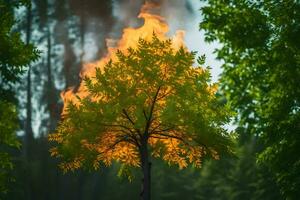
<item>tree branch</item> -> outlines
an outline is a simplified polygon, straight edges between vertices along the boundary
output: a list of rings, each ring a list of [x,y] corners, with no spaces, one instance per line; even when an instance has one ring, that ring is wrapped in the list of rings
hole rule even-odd
[[[165,138],[167,139],[171,138],[179,140],[183,142],[188,145],[191,145],[189,144],[181,137],[173,135],[171,135],[159,132],[157,132],[153,133],[154,137],[156,135],[167,137]]]
[[[142,135],[139,129],[135,128],[135,124],[133,120],[131,119],[129,115],[125,109],[122,109],[122,111],[124,115],[122,115],[126,117],[125,118],[132,124],[134,129],[138,134],[142,139]]]
[[[120,131],[124,133],[128,136],[132,138],[135,143],[135,146],[136,144],[139,148],[140,144],[139,141],[136,135],[137,133],[140,137],[138,130],[139,129],[133,129],[137,132],[135,132],[130,128],[129,128],[126,126],[119,124],[102,124],[100,125],[111,127],[115,127],[120,128],[122,129],[118,129],[114,130],[113,128],[113,131]],[[128,131],[130,132],[127,132]]]
[[[158,98],[157,97],[157,101],[158,101],[164,98],[173,92],[173,89],[169,89],[171,90],[167,92]]]
[[[148,120],[148,119],[145,109],[143,109],[143,113],[146,120],[147,122]]]
[[[161,84],[158,88],[152,101],[149,115],[146,125],[145,130],[146,138],[150,137],[149,136],[149,128],[152,122],[153,113],[154,109],[157,99],[158,96],[161,88],[162,87]]]
[[[113,143],[113,144],[108,147],[109,148],[104,151],[99,153],[102,154],[109,152],[107,151],[113,150],[116,146],[117,145],[122,142],[128,142],[138,147],[136,143],[134,143],[136,142],[129,139],[127,137],[123,137],[121,138]]]
[[[128,119],[130,123],[134,126],[135,126],[135,124],[128,114],[125,109],[122,109],[123,114],[125,115],[126,119]]]

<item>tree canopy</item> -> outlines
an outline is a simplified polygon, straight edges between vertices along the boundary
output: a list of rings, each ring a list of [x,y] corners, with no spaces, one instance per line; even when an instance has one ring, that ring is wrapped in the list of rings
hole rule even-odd
[[[0,0],[0,42],[0,119],[0,170],[0,193],[7,193],[7,184],[13,180],[13,179],[9,174],[13,167],[10,154],[7,152],[12,148],[16,148],[20,147],[20,144],[16,137],[15,133],[18,128],[17,114],[15,105],[16,101],[13,89],[13,84],[19,81],[21,75],[25,72],[25,68],[29,63],[37,58],[38,51],[30,44],[26,45],[22,40],[19,33],[15,33],[12,29],[16,22],[14,16],[13,9],[19,6],[24,5],[25,1],[16,1],[8,3],[7,1]]]
[[[176,164],[181,168],[186,167],[189,163],[199,167],[204,156],[210,156],[217,159],[221,151],[229,150],[230,139],[227,133],[222,127],[228,120],[228,109],[216,99],[216,84],[209,84],[210,77],[209,70],[194,65],[195,54],[182,47],[176,51],[172,46],[171,40],[160,40],[154,35],[151,41],[140,39],[136,48],[130,48],[125,52],[118,51],[116,55],[117,59],[109,61],[103,68],[97,68],[95,77],[85,77],[84,81],[88,95],[82,98],[78,96],[78,100],[74,102],[69,102],[63,119],[55,134],[50,135],[49,139],[59,144],[51,150],[52,155],[65,159],[60,166],[66,171],[88,166],[98,169],[101,164],[110,165],[113,161],[117,161],[128,167],[144,167],[144,153],[148,154],[148,149],[152,156],[163,159],[170,164]],[[202,59],[197,60],[202,63]]]
[[[13,9],[23,5],[27,2],[25,1],[15,1],[8,3],[7,1],[1,0],[0,3],[1,14],[0,19],[0,56],[0,91],[1,99],[7,99],[11,100],[13,98],[12,89],[12,84],[17,82],[20,78],[20,75],[25,72],[25,68],[29,63],[37,58],[38,51],[34,47],[32,44],[26,44],[23,42],[19,33],[12,30],[16,22]]]
[[[295,198],[299,197],[300,178],[299,174],[300,166],[300,157],[298,152],[300,148],[299,128],[300,120],[300,91],[298,86],[300,79],[300,42],[299,38],[300,32],[300,5],[298,1],[225,1],[209,0],[208,5],[202,8],[204,18],[199,27],[206,31],[206,41],[219,41],[223,46],[216,50],[218,58],[224,61],[221,79],[221,88],[232,106],[239,113],[236,120],[239,128],[244,128],[246,132],[257,136],[264,145],[264,149],[259,156],[259,161],[269,167],[276,176],[283,195],[288,198]]]

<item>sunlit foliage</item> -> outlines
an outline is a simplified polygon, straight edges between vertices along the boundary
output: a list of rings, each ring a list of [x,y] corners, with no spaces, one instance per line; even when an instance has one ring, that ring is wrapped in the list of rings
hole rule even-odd
[[[216,84],[209,84],[210,76],[209,71],[199,66],[193,67],[195,57],[195,53],[188,51],[183,47],[178,50],[173,50],[171,40],[161,41],[154,34],[151,42],[140,38],[137,48],[130,48],[125,52],[117,51],[117,60],[112,60],[103,67],[97,69],[95,77],[85,77],[84,81],[89,95],[84,98],[80,98],[75,102],[69,102],[62,121],[55,134],[49,135],[49,140],[58,143],[51,150],[51,154],[64,160],[59,166],[65,171],[74,170],[82,167],[96,170],[102,165],[109,166],[114,161],[121,162],[123,166],[134,167],[141,167],[141,156],[143,145],[150,151],[152,156],[163,159],[170,164],[175,164],[182,168],[190,164],[200,168],[202,157],[209,156],[218,159],[222,151],[229,151],[230,137],[222,127],[228,120],[228,109],[220,104],[216,97]],[[203,62],[202,58],[198,60],[199,64]]]

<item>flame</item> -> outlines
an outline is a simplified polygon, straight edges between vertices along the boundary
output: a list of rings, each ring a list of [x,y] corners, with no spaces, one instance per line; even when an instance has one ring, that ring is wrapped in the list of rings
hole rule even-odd
[[[158,5],[150,2],[146,2],[142,7],[140,13],[138,17],[144,19],[144,23],[141,27],[137,28],[125,28],[121,37],[119,41],[112,39],[106,39],[106,43],[108,48],[106,56],[95,62],[89,63],[84,64],[83,68],[80,75],[82,77],[88,76],[89,77],[94,77],[96,68],[100,68],[104,66],[110,59],[114,60],[116,58],[115,54],[117,50],[126,51],[130,47],[135,48],[137,45],[139,39],[142,38],[146,40],[151,40],[154,32],[158,38],[164,40],[171,38],[167,36],[169,30],[169,26],[163,17],[156,14],[150,13],[159,6]],[[74,88],[70,88],[67,90],[60,93],[64,103],[64,106],[62,114],[66,114],[66,106],[70,101],[76,104],[78,103],[78,99],[76,96],[83,98],[89,95],[89,93],[83,83],[81,81],[79,88],[74,92]],[[185,46],[184,39],[185,31],[181,30],[177,30],[175,35],[172,38],[171,36],[173,48],[177,49],[182,46]]]

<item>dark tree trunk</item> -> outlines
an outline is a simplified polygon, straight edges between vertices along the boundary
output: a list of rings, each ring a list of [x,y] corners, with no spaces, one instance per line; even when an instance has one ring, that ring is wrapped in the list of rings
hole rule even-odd
[[[85,0],[81,0],[81,7],[82,5],[80,12],[81,10],[80,15],[80,37],[81,47],[80,64],[81,66],[83,63],[83,58],[85,53],[84,49],[85,39],[86,23],[86,12],[87,12],[86,8],[86,4]]]
[[[47,37],[47,71],[48,85],[47,89],[48,103],[49,115],[50,113],[49,120],[49,125],[48,129],[51,134],[54,130],[55,130],[57,118],[57,106],[55,100],[55,96],[56,94],[54,84],[52,77],[51,62],[51,52],[52,48],[51,37],[51,33],[48,26]]]
[[[26,113],[26,122],[24,148],[24,154],[26,158],[28,158],[30,154],[30,147],[33,139],[32,120],[32,112],[31,93],[31,67],[30,65],[28,69],[27,80],[27,94]],[[26,42],[27,46],[30,42],[31,38],[32,14],[31,5],[29,5],[27,11],[27,18],[26,37]]]
[[[65,42],[64,40],[64,47],[65,51],[64,60],[64,64],[63,62],[64,67],[65,85],[65,90],[66,90],[70,87],[75,85],[73,76],[74,76],[72,68],[76,65],[75,60],[76,62],[76,57],[72,48],[72,46],[70,43],[69,39],[67,38]]]
[[[28,199],[33,199],[34,195],[32,183],[31,168],[28,168],[32,155],[33,136],[32,123],[32,104],[31,99],[32,95],[31,84],[32,84],[31,79],[31,66],[30,64],[28,69],[27,76],[27,85],[26,92],[27,90],[26,103],[26,112],[25,129],[23,153],[24,157],[25,163],[27,166],[26,172],[27,183],[25,186],[25,198]],[[32,19],[32,15],[31,0],[30,3],[27,8],[27,14],[26,19],[27,23],[26,30],[26,44],[29,45],[31,40]]]
[[[143,143],[141,146],[141,160],[143,176],[142,181],[142,190],[140,196],[141,200],[150,200],[151,196],[151,164],[149,156],[148,147],[147,142],[143,142]]]
[[[153,113],[154,109],[161,87],[162,86],[159,86],[153,99],[152,104],[150,110],[149,116],[148,118],[144,112],[147,121],[146,123],[145,130],[144,134],[141,139],[140,152],[142,169],[143,173],[143,177],[142,181],[143,185],[142,184],[141,200],[150,200],[151,198],[151,165],[148,147],[148,140],[150,135],[149,133],[149,129],[151,125],[153,118]]]

